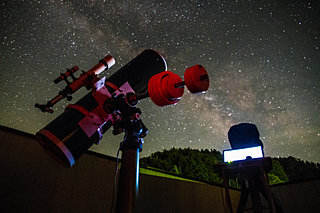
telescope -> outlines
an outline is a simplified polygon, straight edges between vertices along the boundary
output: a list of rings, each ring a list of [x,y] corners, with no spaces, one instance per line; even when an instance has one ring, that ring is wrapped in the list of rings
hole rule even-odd
[[[185,70],[184,81],[178,75],[168,71],[166,61],[160,54],[153,50],[145,50],[127,64],[114,73],[108,79],[97,76],[115,64],[115,60],[111,55],[107,55],[96,65],[88,71],[82,73],[77,79],[74,75],[79,69],[78,65],[68,70],[53,81],[55,84],[65,80],[67,85],[60,93],[45,104],[34,104],[43,112],[53,113],[53,106],[63,99],[72,100],[72,94],[84,86],[91,91],[74,104],[67,105],[64,112],[42,129],[36,133],[36,137],[40,144],[54,160],[66,167],[72,167],[77,159],[94,144],[98,144],[105,132],[112,126],[114,135],[124,133],[124,140],[119,144],[122,152],[116,207],[116,212],[132,212],[136,205],[136,199],[138,195],[139,169],[139,154],[142,150],[143,139],[149,131],[140,118],[141,110],[136,106],[140,100],[149,97],[157,105],[161,107],[178,103],[184,92],[185,85],[191,93],[200,93],[208,90],[209,84],[209,78],[204,66],[196,65]]]
[[[224,162],[229,164],[218,165],[221,171],[226,191],[225,193],[226,197],[228,211],[233,212],[229,191],[229,182],[230,178],[236,178],[239,180],[241,187],[241,193],[240,200],[237,207],[237,212],[243,212],[247,209],[251,209],[255,212],[261,212],[265,209],[269,209],[270,212],[276,212],[274,199],[270,189],[269,183],[268,172],[273,169],[271,157],[264,157],[263,144],[260,138],[260,134],[256,125],[251,123],[239,123],[231,127],[228,132],[228,138],[232,149],[224,150],[223,153]],[[251,204],[252,208],[248,208],[247,204],[250,196],[251,200]],[[267,203],[262,206],[262,204],[260,193]],[[277,206],[277,211],[282,212],[281,207]]]
[[[115,64],[115,60],[110,54],[99,61],[100,62],[88,71],[82,73],[77,79],[74,75],[79,69],[78,65],[68,70],[53,81],[57,84],[62,81],[65,81],[67,85],[60,93],[45,104],[34,104],[43,112],[53,113],[53,106],[66,97],[69,101],[73,98],[70,96],[84,86],[91,91],[75,103],[67,105],[64,112],[42,129],[36,133],[36,137],[40,144],[48,153],[52,158],[65,167],[72,167],[77,159],[94,144],[98,144],[105,132],[113,125],[113,134],[118,134],[125,132],[125,139],[132,139],[141,143],[143,137],[147,134],[148,130],[144,125],[140,118],[141,111],[136,106],[139,100],[149,97],[157,106],[165,106],[178,103],[184,92],[184,85],[188,88],[191,93],[200,93],[206,91],[209,86],[209,77],[204,67],[200,65],[196,65],[185,70],[184,81],[177,75],[167,70],[167,64],[164,58],[160,54],[153,50],[145,50],[108,78],[104,77],[100,78],[98,75],[104,71],[109,69]],[[141,151],[143,145],[139,144],[139,150]]]

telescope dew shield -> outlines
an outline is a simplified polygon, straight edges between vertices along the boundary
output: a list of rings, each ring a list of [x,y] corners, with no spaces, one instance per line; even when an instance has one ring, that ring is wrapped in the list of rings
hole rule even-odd
[[[99,111],[103,106],[96,100],[95,93],[90,92],[74,104],[72,105],[68,105],[64,112],[42,129],[36,133],[36,137],[40,144],[52,158],[65,167],[70,167],[74,165],[75,161],[95,143],[98,143],[102,136],[112,125],[112,121],[106,117],[105,122],[100,125],[97,125],[94,133],[88,135],[85,124],[88,123],[88,128],[92,128],[93,125],[88,117]],[[164,58],[159,54],[152,50],[146,50],[112,75],[106,80],[107,91],[104,87],[102,90],[106,90],[108,95],[110,95],[123,85],[129,85],[135,93],[141,93],[148,90],[148,82],[151,77],[156,74],[165,71],[167,68]],[[106,101],[110,97],[104,95]]]

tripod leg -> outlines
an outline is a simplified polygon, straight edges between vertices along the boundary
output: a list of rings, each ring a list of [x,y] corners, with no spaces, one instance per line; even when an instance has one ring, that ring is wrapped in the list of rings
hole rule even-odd
[[[267,173],[263,173],[262,179],[262,183],[263,187],[262,192],[263,196],[264,196],[268,203],[268,205],[271,211],[269,212],[276,213],[275,207],[275,203],[273,202],[273,198],[272,196],[268,178]]]
[[[233,213],[233,210],[231,200],[229,189],[229,185],[228,180],[226,173],[224,169],[221,170],[224,184],[225,188],[225,195],[227,208],[227,212],[232,213]]]
[[[260,197],[258,185],[259,183],[255,181],[257,180],[252,180],[250,184],[251,198],[253,208],[254,212],[255,213],[262,213],[262,207]]]
[[[139,149],[127,149],[123,151],[120,171],[119,184],[117,199],[116,208],[116,213],[131,213],[136,212],[136,204],[138,196],[139,169]]]
[[[242,180],[241,189],[242,187],[240,199],[237,210],[237,213],[243,213],[244,211],[244,207],[245,209],[246,205],[248,198],[249,194],[249,190],[248,186],[249,188],[248,181],[246,180]]]

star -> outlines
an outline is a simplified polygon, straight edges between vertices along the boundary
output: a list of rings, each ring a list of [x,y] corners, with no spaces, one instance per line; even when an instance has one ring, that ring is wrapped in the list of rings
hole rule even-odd
[[[138,107],[143,111],[142,118],[149,130],[141,156],[147,156],[154,152],[173,147],[222,150],[230,148],[227,138],[227,132],[232,125],[243,122],[251,122],[257,125],[265,146],[265,153],[270,156],[292,156],[311,161],[320,162],[319,153],[320,100],[319,49],[319,3],[315,1],[282,1],[277,3],[252,1],[218,2],[190,1],[182,3],[174,1],[162,2],[139,0],[129,5],[126,1],[80,2],[59,2],[23,1],[18,4],[11,1],[1,3],[0,60],[0,82],[1,86],[0,117],[0,124],[34,134],[62,113],[68,103],[64,101],[56,105],[54,114],[43,114],[33,107],[35,103],[45,102],[55,96],[66,86],[61,83],[54,85],[52,81],[68,68],[78,65],[81,70],[87,71],[106,55],[111,54],[116,60],[116,66],[100,75],[109,77],[145,49],[154,49],[165,57],[169,70],[183,77],[186,68],[199,64],[203,65],[209,73],[210,87],[206,94],[196,95],[189,93],[185,88],[185,93],[177,105],[162,108],[157,106],[149,99],[142,100]],[[115,156],[123,136],[114,136],[108,130],[99,146],[93,146],[92,150],[109,155]],[[89,91],[82,89],[74,95],[73,101],[78,100]]]

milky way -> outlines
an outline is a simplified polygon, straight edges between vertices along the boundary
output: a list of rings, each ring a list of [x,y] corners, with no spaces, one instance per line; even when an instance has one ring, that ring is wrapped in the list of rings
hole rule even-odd
[[[145,49],[151,48],[161,53],[167,61],[168,69],[182,76],[186,68],[200,63],[207,69],[210,79],[210,88],[206,94],[194,95],[186,91],[178,105],[161,108],[155,105],[148,99],[142,101],[139,105],[143,113],[142,119],[149,129],[149,133],[145,140],[142,156],[147,156],[154,152],[173,147],[222,150],[230,148],[227,138],[227,132],[232,125],[242,122],[251,122],[257,125],[264,143],[266,156],[292,156],[320,163],[320,42],[320,3],[316,1],[166,1],[116,1],[10,1],[1,4],[0,31],[0,83],[1,87],[0,116],[0,124],[34,134],[62,112],[67,102],[58,103],[54,114],[44,114],[33,107],[36,102],[44,103],[64,88],[64,84],[54,85],[53,80],[67,68],[77,65],[83,70],[88,70],[107,54],[113,55],[117,64],[107,72],[102,74],[108,76],[124,65]],[[99,146],[94,146],[92,150],[114,156],[123,136],[113,136],[109,131]],[[88,92],[84,88],[73,96],[75,101]]]

